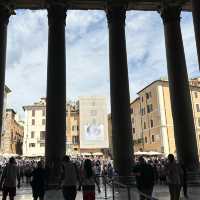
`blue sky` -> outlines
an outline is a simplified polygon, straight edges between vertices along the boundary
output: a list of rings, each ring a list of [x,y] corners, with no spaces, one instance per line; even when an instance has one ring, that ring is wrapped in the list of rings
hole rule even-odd
[[[13,108],[23,116],[22,106],[27,105],[39,100],[40,97],[44,97],[46,93],[47,50],[48,28],[47,14],[46,11],[17,11],[17,15],[10,18],[8,29],[7,61],[6,78],[6,84],[12,91],[8,98],[8,106]],[[104,11],[68,11],[66,23],[66,47],[67,81],[67,97],[71,100],[76,100],[79,96],[92,95],[102,95],[107,97],[109,102],[109,82],[108,33],[106,17]],[[149,12],[127,11],[126,26],[127,52],[130,88],[130,96],[132,101],[136,97],[136,93],[152,81],[161,77],[166,77],[167,73],[165,51],[163,27],[161,19],[157,12]],[[189,77],[199,76],[193,26],[191,13],[182,13],[182,18],[181,23],[187,64]]]

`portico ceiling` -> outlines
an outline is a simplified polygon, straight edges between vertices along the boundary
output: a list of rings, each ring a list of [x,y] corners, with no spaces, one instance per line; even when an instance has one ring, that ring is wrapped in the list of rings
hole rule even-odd
[[[184,10],[190,11],[191,9],[191,4],[190,0],[52,0],[55,2],[66,4],[69,9],[86,10],[84,9],[99,10],[104,10],[108,2],[127,2],[128,4],[128,10],[142,10],[153,11],[158,10],[161,5],[162,1],[168,2],[171,4],[181,4]],[[0,4],[8,4],[14,6],[15,9],[43,9],[47,8],[49,0],[0,0]]]

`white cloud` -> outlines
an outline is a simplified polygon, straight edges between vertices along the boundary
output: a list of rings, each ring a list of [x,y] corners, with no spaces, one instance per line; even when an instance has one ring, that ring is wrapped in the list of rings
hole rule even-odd
[[[82,95],[105,95],[109,98],[109,83],[108,30],[106,17],[104,11],[68,11],[66,26],[66,46],[67,80],[67,95],[69,99],[76,99]],[[31,104],[46,94],[46,75],[48,28],[47,15],[46,11],[19,11],[16,16],[11,17],[8,32],[8,41],[6,83],[13,91],[9,98],[9,104],[20,113],[23,105]],[[137,91],[152,81],[166,75],[166,66],[165,49],[163,27],[161,19],[158,13],[154,12],[137,12],[129,11],[127,14],[126,27],[127,49],[131,99],[135,98]],[[191,13],[184,13],[182,19],[182,29],[189,75],[198,75],[197,59]]]

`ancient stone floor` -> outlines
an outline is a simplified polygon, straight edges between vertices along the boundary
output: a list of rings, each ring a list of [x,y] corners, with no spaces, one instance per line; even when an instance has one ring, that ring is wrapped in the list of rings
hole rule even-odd
[[[30,187],[26,185],[17,190],[17,195],[15,199],[16,200],[32,200],[32,192]],[[167,186],[155,186],[154,191],[154,197],[155,197],[160,200],[170,200]],[[200,187],[192,187],[194,188],[189,188],[189,200],[199,200],[200,198]],[[96,199],[109,199],[113,200],[112,196],[112,192],[111,188],[108,187],[107,196],[105,196],[104,187],[102,186],[100,195],[97,191],[96,195]],[[115,194],[115,199],[118,200],[122,200],[120,199],[127,200],[128,200],[128,196],[126,191],[124,189],[123,191],[120,189],[116,189]],[[131,200],[139,200],[139,196],[136,191],[137,190],[135,190],[131,192]],[[82,193],[80,192],[78,192],[76,199],[77,200],[81,200],[82,198]],[[181,200],[184,200],[184,198],[181,193]],[[55,197],[55,200],[61,199]],[[2,195],[0,193],[0,200]],[[50,199],[54,199],[53,197]]]

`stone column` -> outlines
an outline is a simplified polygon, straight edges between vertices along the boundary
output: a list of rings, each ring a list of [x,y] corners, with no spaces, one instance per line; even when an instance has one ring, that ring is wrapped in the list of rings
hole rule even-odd
[[[196,44],[198,56],[199,68],[200,70],[200,1],[198,0],[191,0],[192,2],[192,10],[193,18],[194,28],[196,40]]]
[[[109,32],[109,50],[110,72],[110,85],[111,105],[112,127],[113,149],[114,163],[115,167],[118,172],[120,176],[126,176],[130,175],[131,170],[133,163],[133,143],[131,121],[130,105],[129,84],[128,74],[127,59],[126,45],[125,32],[125,26],[126,10],[124,6],[118,5],[109,5],[107,8],[107,16]]]
[[[66,69],[65,34],[66,8],[60,5],[51,5],[48,9],[49,34],[48,37],[48,52],[47,75],[47,80],[46,119],[46,138],[45,150],[46,166],[49,171],[49,186],[55,187],[58,183],[58,180],[60,176],[60,167],[61,161],[66,151]]]
[[[166,48],[167,65],[168,73],[169,84],[171,103],[172,109],[172,113],[174,125],[174,131],[177,155],[180,162],[185,164],[188,169],[192,171],[198,169],[199,165],[197,146],[195,131],[193,114],[191,101],[189,84],[184,50],[182,37],[180,25],[180,16],[181,10],[179,7],[165,6],[161,11],[161,16],[163,20],[164,25],[164,29]]]
[[[0,147],[1,145],[1,141],[2,127],[3,113],[4,99],[5,81],[5,73],[6,59],[6,55],[7,37],[7,26],[9,21],[10,13],[8,9],[7,9],[2,6],[0,6]]]

